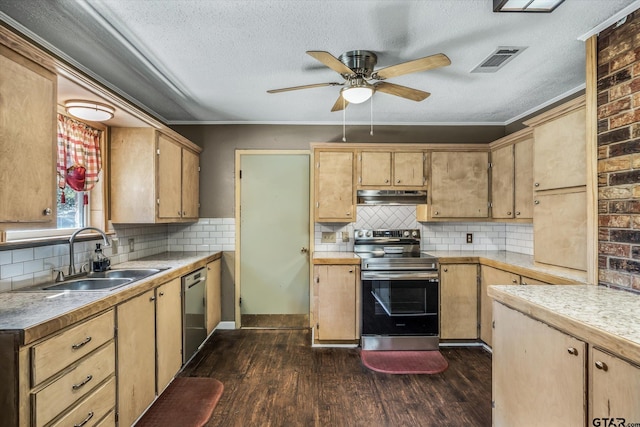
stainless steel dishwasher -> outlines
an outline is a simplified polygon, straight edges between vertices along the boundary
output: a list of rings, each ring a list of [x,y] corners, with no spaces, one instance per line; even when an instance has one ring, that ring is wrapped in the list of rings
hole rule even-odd
[[[197,351],[206,338],[205,307],[206,268],[202,268],[187,275],[182,278],[183,303],[183,363],[186,363]]]

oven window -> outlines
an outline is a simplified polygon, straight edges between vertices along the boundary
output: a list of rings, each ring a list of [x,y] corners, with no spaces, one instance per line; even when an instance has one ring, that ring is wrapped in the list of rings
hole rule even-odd
[[[372,280],[372,288],[371,293],[388,316],[422,316],[435,313],[437,309],[437,301],[431,301],[428,299],[427,282],[423,281],[401,280]]]

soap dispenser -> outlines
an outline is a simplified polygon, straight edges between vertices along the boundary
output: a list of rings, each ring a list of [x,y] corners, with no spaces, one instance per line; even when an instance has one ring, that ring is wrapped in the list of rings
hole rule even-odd
[[[110,261],[102,252],[101,244],[97,242],[96,248],[92,257],[91,263],[92,267],[92,271],[97,272],[102,272],[108,270],[110,265]]]

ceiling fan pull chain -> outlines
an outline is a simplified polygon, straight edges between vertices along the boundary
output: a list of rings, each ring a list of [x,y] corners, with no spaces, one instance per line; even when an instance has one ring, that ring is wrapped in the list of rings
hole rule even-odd
[[[374,133],[373,130],[373,97],[371,97],[370,100],[370,134],[372,137]]]
[[[342,141],[346,143],[346,102],[344,98],[345,97],[342,97],[343,103],[343,110],[342,108],[343,114],[343,136]]]

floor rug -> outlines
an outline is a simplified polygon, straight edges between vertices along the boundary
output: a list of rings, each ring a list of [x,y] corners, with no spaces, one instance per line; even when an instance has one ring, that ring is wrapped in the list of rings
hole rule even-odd
[[[392,374],[436,374],[442,372],[447,369],[448,363],[439,351],[376,351],[362,350],[360,353],[363,364],[368,368],[374,371]]]
[[[209,419],[222,394],[224,387],[220,381],[212,378],[190,377],[179,377],[174,380],[153,404],[136,425],[136,427],[173,427],[178,426],[182,427],[203,426]]]

